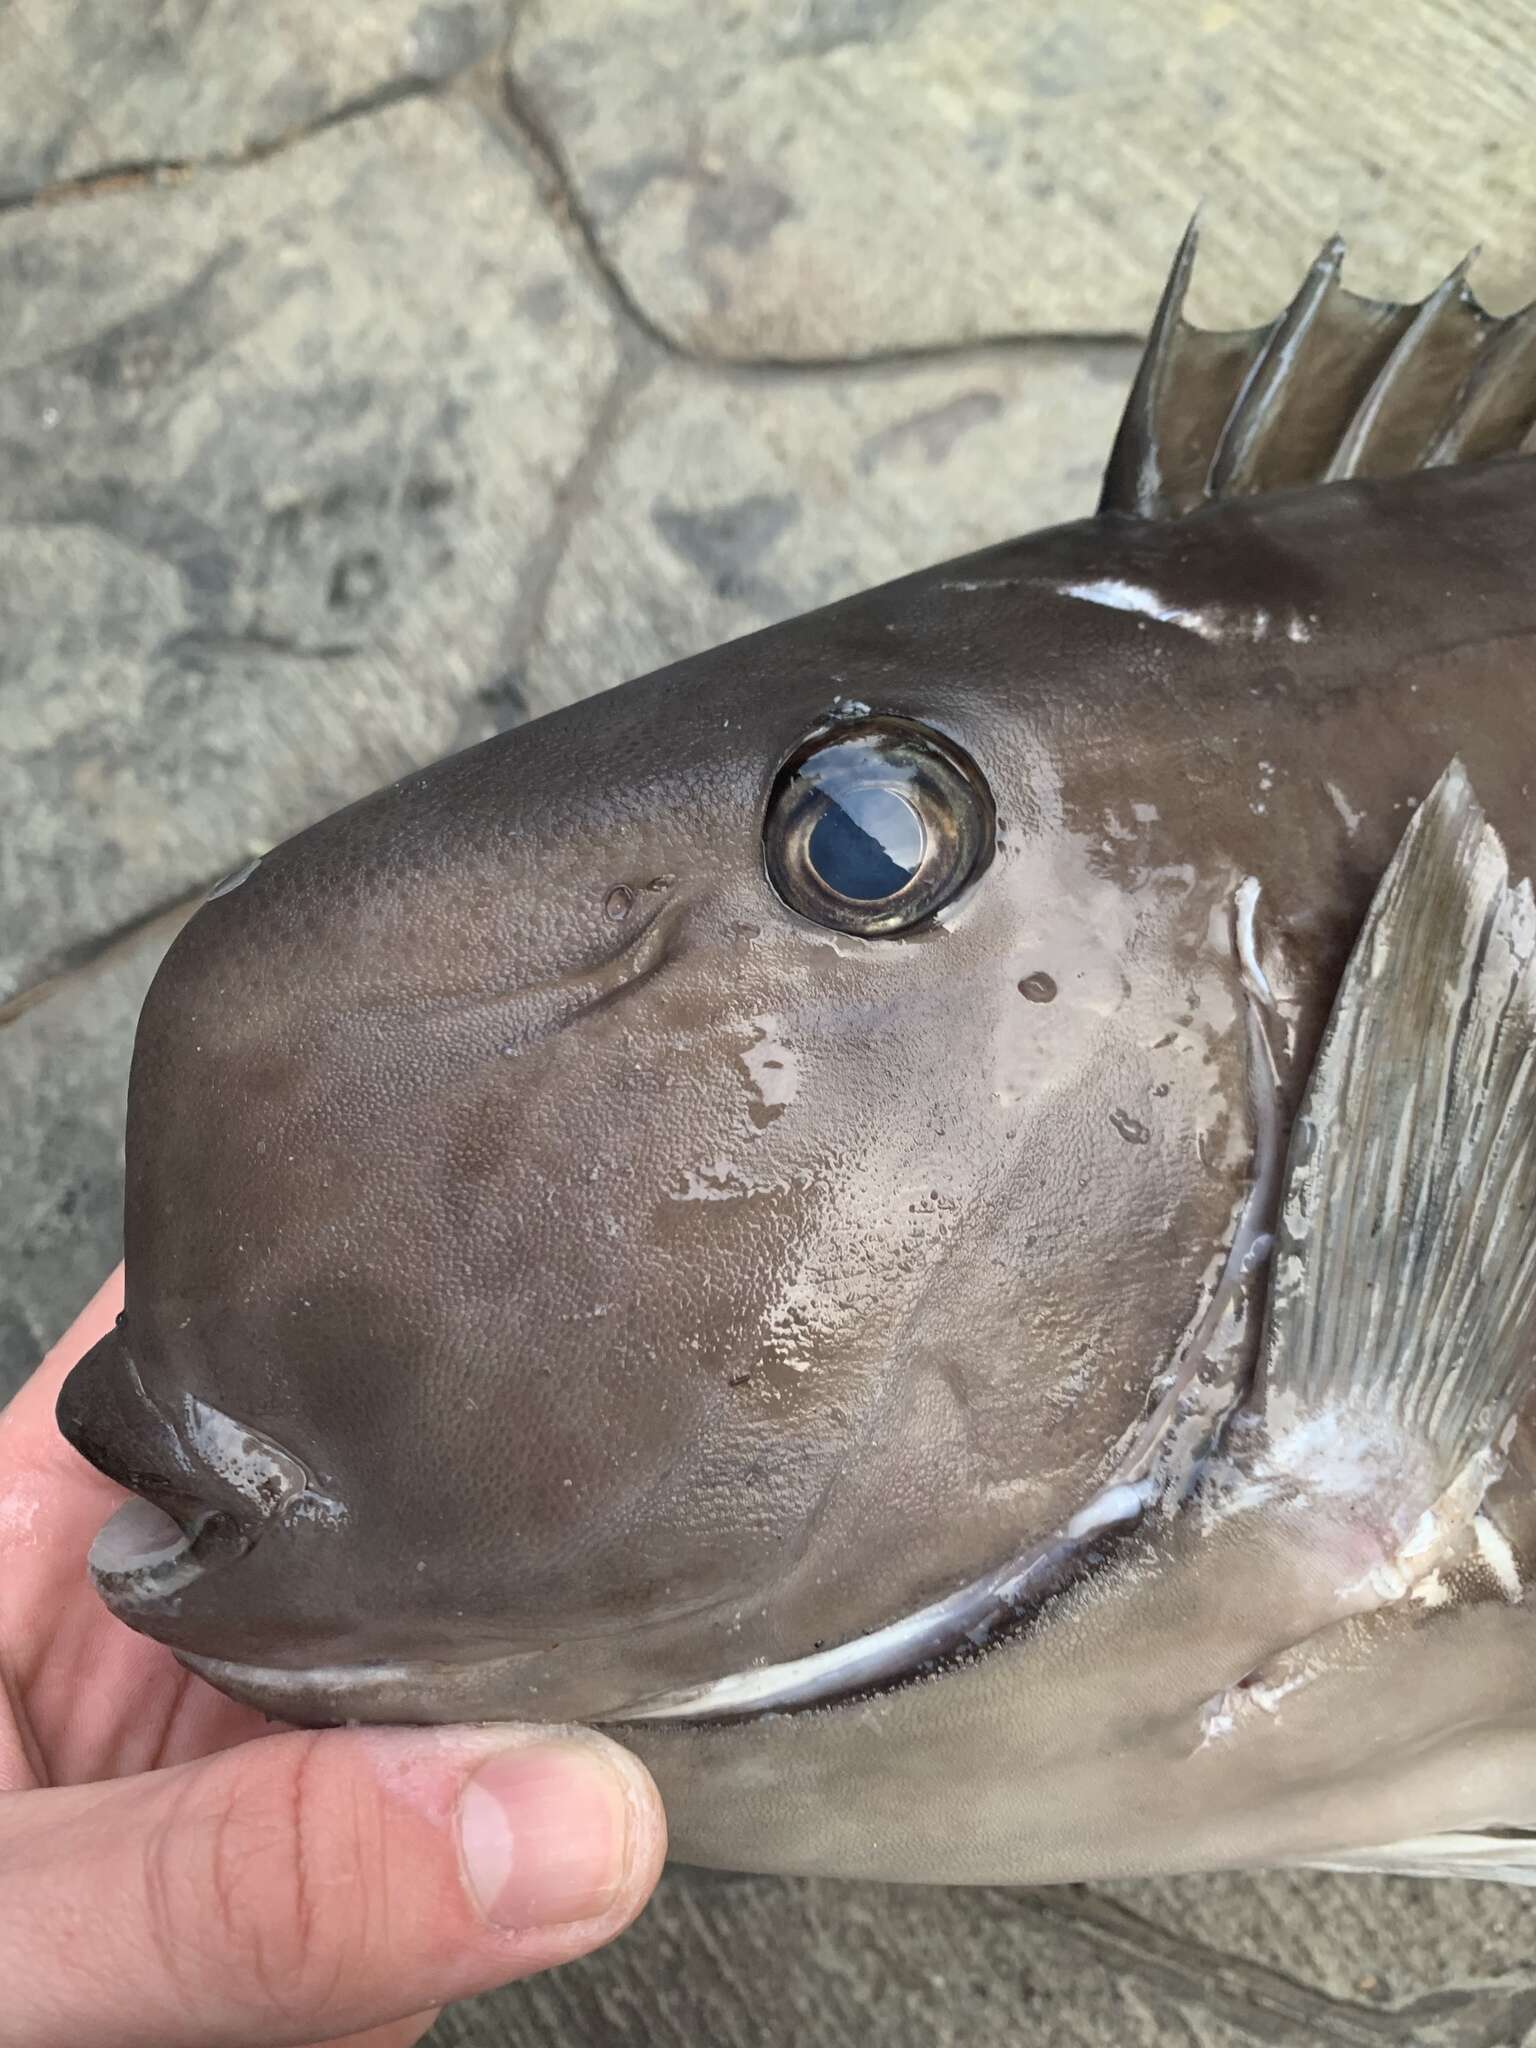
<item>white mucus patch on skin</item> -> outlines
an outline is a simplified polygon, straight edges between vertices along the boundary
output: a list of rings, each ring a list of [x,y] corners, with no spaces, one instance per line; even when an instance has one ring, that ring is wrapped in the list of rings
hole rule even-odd
[[[1231,640],[1261,641],[1268,637],[1275,623],[1271,612],[1262,606],[1249,609],[1215,604],[1197,607],[1172,603],[1148,587],[1120,579],[1106,578],[1057,586],[1059,595],[1177,627],[1213,644]],[[1286,624],[1286,637],[1295,642],[1310,638],[1309,626],[1297,615]]]
[[[189,1395],[183,1401],[186,1440],[206,1467],[266,1515],[293,1510],[332,1526],[346,1518],[343,1504],[315,1491],[301,1461],[254,1427],[241,1423],[197,1397]]]
[[[1270,1444],[1253,1477],[1254,1499],[1281,1481],[1318,1503],[1343,1499],[1371,1508],[1365,1519],[1351,1515],[1357,1530],[1377,1524],[1377,1553],[1364,1572],[1340,1581],[1336,1593],[1342,1612],[1363,1613],[1414,1596],[1430,1606],[1442,1605],[1449,1594],[1417,1595],[1417,1589],[1453,1561],[1469,1530],[1507,1597],[1520,1598],[1518,1574],[1507,1542],[1480,1511],[1486,1492],[1503,1468],[1503,1449],[1497,1445],[1474,1456],[1405,1531],[1395,1515],[1396,1504],[1424,1490],[1431,1469],[1425,1448],[1396,1421],[1344,1406],[1307,1415],[1292,1397],[1272,1399]]]
[[[1235,941],[1240,969],[1245,987],[1252,998],[1268,1011],[1275,1011],[1276,1005],[1272,989],[1259,959],[1255,927],[1255,914],[1262,887],[1257,878],[1251,876],[1244,879],[1235,894]]]
[[[685,1201],[723,1201],[741,1199],[754,1191],[735,1164],[722,1156],[700,1168],[687,1170],[685,1188],[674,1199]]]
[[[1503,1534],[1485,1514],[1477,1513],[1472,1525],[1479,1554],[1498,1584],[1502,1595],[1512,1604],[1519,1604],[1524,1596],[1518,1568],[1512,1548]]]
[[[1064,1533],[1070,1541],[1078,1541],[1108,1529],[1133,1523],[1139,1519],[1148,1502],[1149,1488],[1144,1484],[1112,1484],[1069,1520]]]
[[[1363,812],[1352,807],[1336,784],[1327,781],[1324,786],[1348,834],[1352,837],[1357,830],[1364,816]]]
[[[1219,616],[1193,609],[1171,605],[1148,588],[1117,579],[1100,579],[1089,582],[1059,586],[1060,595],[1106,608],[1134,614],[1176,626],[1209,641],[1219,641],[1224,635]]]
[[[773,1015],[759,1015],[749,1020],[756,1037],[738,1057],[746,1070],[755,1099],[751,1105],[753,1123],[759,1127],[775,1119],[796,1100],[799,1089],[799,1063],[797,1053],[779,1037],[780,1020]]]
[[[1231,1736],[1257,1712],[1271,1720],[1278,1719],[1283,1701],[1308,1683],[1313,1675],[1311,1670],[1303,1668],[1271,1683],[1262,1682],[1256,1674],[1239,1686],[1227,1689],[1206,1702],[1199,1711],[1198,1721],[1201,1732],[1199,1749]]]

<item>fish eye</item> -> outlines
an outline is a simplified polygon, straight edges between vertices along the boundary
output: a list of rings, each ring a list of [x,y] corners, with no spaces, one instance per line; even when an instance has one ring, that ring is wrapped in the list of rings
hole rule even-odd
[[[785,904],[821,925],[871,938],[906,932],[939,912],[989,862],[994,845],[995,817],[991,794],[979,769],[957,746],[924,725],[896,717],[879,717],[818,732],[791,753],[776,776],[764,820],[764,856],[769,881]]]

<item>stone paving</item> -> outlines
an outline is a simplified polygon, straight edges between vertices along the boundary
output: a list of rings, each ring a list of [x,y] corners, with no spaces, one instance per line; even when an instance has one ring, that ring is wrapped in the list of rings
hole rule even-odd
[[[1093,506],[1098,474],[1172,246],[1195,199],[1208,209],[1196,315],[1234,325],[1274,311],[1327,230],[1350,230],[1359,288],[1411,296],[1481,239],[1480,288],[1498,311],[1536,289],[1536,10],[1525,0],[1348,11],[1323,5],[947,0],[548,0],[358,0],[171,0],[107,10],[86,0],[10,0],[0,17],[0,1397],[25,1374],[116,1254],[123,1089],[136,1006],[181,913],[216,876],[299,825],[414,765],[553,705],[870,582]],[[791,2043],[1345,2043],[1501,2048],[1536,2042],[1536,1903],[1504,1888],[1292,1875],[974,1895],[673,1873],[641,1925],[606,1955],[444,2018],[437,2039],[452,2044]]]

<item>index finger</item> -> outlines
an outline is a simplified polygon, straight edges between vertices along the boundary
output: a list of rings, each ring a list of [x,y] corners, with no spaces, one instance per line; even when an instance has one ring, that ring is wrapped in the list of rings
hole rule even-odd
[[[119,1265],[0,1415],[0,1563],[11,1552],[9,1568],[14,1569],[23,1548],[34,1571],[40,1559],[67,1560],[73,1570],[106,1519],[124,1497],[123,1490],[86,1462],[61,1436],[53,1411],[67,1372],[111,1329],[123,1305],[123,1269]]]
[[[88,1350],[111,1330],[124,1305],[124,1268],[120,1262],[10,1402],[0,1410],[0,1439],[11,1443],[14,1432],[27,1433],[42,1428],[45,1437],[52,1437],[73,1460],[76,1456],[58,1435],[52,1417],[60,1388],[68,1372]]]

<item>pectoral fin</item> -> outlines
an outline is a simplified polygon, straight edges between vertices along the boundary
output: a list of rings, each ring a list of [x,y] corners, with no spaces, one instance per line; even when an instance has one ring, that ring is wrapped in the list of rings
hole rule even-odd
[[[1463,1525],[1475,1512],[1536,1382],[1536,908],[1528,881],[1511,887],[1504,851],[1457,762],[1419,808],[1378,891],[1348,967],[1292,1139],[1260,1365],[1258,1401],[1269,1439],[1266,1461],[1321,1493],[1357,1497],[1398,1545],[1397,1564],[1429,1556],[1438,1532],[1426,1514]]]

